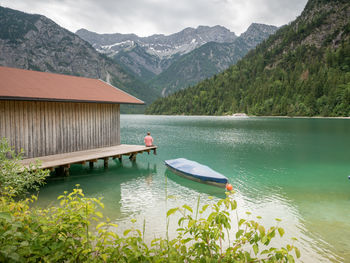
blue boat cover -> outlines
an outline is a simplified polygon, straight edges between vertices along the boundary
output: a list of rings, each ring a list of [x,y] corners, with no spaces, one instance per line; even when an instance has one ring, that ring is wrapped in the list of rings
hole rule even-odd
[[[184,158],[177,158],[179,159],[167,160],[166,159],[165,164],[170,167],[186,175],[194,177],[204,181],[209,181],[226,184],[228,181],[227,177],[213,170],[207,166],[198,163],[194,161],[188,160]]]

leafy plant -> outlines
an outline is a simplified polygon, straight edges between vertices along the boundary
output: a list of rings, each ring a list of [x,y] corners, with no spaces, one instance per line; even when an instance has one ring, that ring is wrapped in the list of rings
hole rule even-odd
[[[49,261],[62,262],[182,262],[294,262],[293,250],[297,258],[301,255],[299,251],[294,245],[288,245],[279,249],[269,246],[271,240],[277,235],[284,236],[284,230],[277,226],[265,230],[264,226],[253,220],[239,219],[237,229],[232,228],[230,211],[236,210],[237,204],[231,193],[226,198],[212,205],[206,204],[199,209],[199,200],[195,211],[188,205],[170,209],[167,213],[167,218],[179,211],[182,215],[178,222],[177,237],[173,239],[163,238],[155,238],[149,245],[144,241],[145,223],[142,231],[133,227],[125,231],[122,237],[115,233],[116,225],[108,219],[104,222],[100,222],[104,215],[98,210],[104,207],[100,199],[84,197],[83,191],[78,188],[69,193],[66,192],[58,197],[61,206],[46,209],[30,208],[30,204],[36,201],[36,196],[22,200],[16,202],[10,194],[0,196],[0,261],[27,262]],[[95,231],[91,232],[91,221],[98,221]],[[203,217],[205,210],[212,208],[208,217]],[[131,219],[132,226],[137,220]],[[230,234],[234,239],[230,241]]]
[[[30,208],[30,204],[36,201],[37,197],[33,196],[24,200],[15,201],[11,195],[4,195],[0,197],[0,261],[30,262],[47,261],[53,262],[72,261],[76,262],[85,261],[92,257],[92,245],[96,237],[89,232],[89,226],[92,220],[99,220],[103,215],[98,211],[97,206],[103,206],[99,199],[91,198],[85,198],[81,189],[75,189],[70,193],[64,193],[64,195],[58,197],[61,203],[59,207],[51,207],[47,209]]]
[[[20,162],[23,156],[23,151],[16,153],[14,149],[8,143],[7,138],[2,138],[0,142],[0,195],[4,194],[8,191],[11,191],[11,195],[22,197],[27,194],[29,190],[38,190],[40,185],[44,184],[45,179],[49,174],[49,170],[38,169],[40,164],[39,162],[32,164],[28,167],[24,167]]]
[[[176,238],[170,239],[167,234],[165,238],[155,238],[148,244],[144,241],[145,233],[145,221],[142,231],[134,227],[135,219],[131,220],[131,228],[124,231],[123,236],[119,236],[115,230],[118,226],[103,216],[100,210],[105,207],[99,198],[86,198],[79,186],[70,193],[66,192],[58,197],[59,206],[53,206],[43,209],[33,206],[37,199],[36,195],[23,199],[17,198],[33,188],[37,189],[39,184],[43,182],[48,172],[39,169],[31,170],[20,165],[21,154],[16,154],[4,138],[0,145],[1,170],[0,219],[0,262],[294,262],[293,251],[298,259],[301,253],[293,244],[278,249],[269,245],[271,241],[278,233],[281,237],[285,234],[283,229],[277,225],[266,230],[264,226],[252,219],[237,219],[238,223],[236,229],[232,224],[232,213],[237,209],[237,204],[233,197],[233,192],[227,193],[227,197],[211,205],[206,204],[199,208],[199,197],[196,209],[186,205],[169,209],[167,215],[169,228],[170,217],[176,213],[181,213],[178,225]],[[97,227],[90,227],[95,220]]]
[[[193,211],[191,207],[187,205],[169,210],[167,216],[180,211],[182,215],[178,222],[180,228],[177,229],[178,235],[174,246],[178,251],[185,252],[182,256],[189,261],[193,260],[200,262],[254,262],[258,261],[267,262],[294,262],[294,257],[290,254],[293,250],[297,257],[300,258],[300,251],[293,245],[288,245],[279,249],[273,247],[269,247],[270,242],[275,236],[277,232],[282,238],[284,234],[284,229],[278,226],[279,219],[277,219],[277,225],[266,230],[265,227],[254,220],[238,219],[237,215],[238,226],[235,230],[231,222],[232,214],[229,212],[237,209],[237,203],[233,198],[233,192],[230,192],[225,199],[220,200],[216,203],[212,205],[206,204],[199,209],[198,202],[196,211]],[[208,208],[211,208],[210,214],[206,217],[202,216]],[[248,211],[247,216],[252,216]],[[233,240],[229,237],[231,233]],[[256,218],[261,220],[261,217]]]

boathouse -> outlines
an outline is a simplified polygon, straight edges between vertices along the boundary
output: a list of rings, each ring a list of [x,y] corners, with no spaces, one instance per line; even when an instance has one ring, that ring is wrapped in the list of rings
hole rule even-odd
[[[79,152],[97,149],[104,149],[120,145],[120,104],[144,104],[144,102],[101,80],[88,78],[19,69],[6,67],[0,67],[0,138],[5,137],[17,152],[24,149],[24,158],[34,158],[50,156],[57,156],[62,154]],[[107,157],[100,154],[95,159]],[[57,162],[55,166],[59,166],[63,163]],[[66,165],[74,161],[66,161]],[[109,152],[111,157],[115,152]]]

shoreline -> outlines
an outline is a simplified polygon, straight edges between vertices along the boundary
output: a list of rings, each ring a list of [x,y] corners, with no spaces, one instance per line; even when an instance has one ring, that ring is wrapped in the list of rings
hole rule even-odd
[[[258,117],[275,118],[296,118],[313,119],[350,119],[350,117],[330,117],[314,116],[309,117],[307,116],[252,116],[254,115],[250,116],[248,114],[248,117]]]
[[[165,115],[153,114],[132,114],[124,113],[120,115],[136,115],[155,116],[172,116],[176,117],[180,116],[187,117],[225,117],[238,118],[236,119],[243,118],[249,118],[254,117],[261,118],[259,117],[266,118],[279,118],[294,119],[298,118],[309,119],[350,119],[350,115],[349,117],[332,117],[314,116],[310,116],[312,117],[306,116],[268,116],[270,115],[265,116],[247,115],[243,116],[243,115],[236,116],[232,115],[187,115],[181,114],[173,115],[169,115],[163,114]]]

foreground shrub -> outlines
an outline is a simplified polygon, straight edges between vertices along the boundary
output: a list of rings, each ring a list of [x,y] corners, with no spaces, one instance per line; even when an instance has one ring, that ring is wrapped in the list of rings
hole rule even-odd
[[[28,167],[24,167],[20,162],[22,160],[23,152],[17,154],[13,148],[9,146],[8,142],[6,138],[2,138],[0,142],[0,195],[10,190],[12,194],[18,197],[22,197],[27,194],[29,190],[38,190],[40,185],[44,185],[45,179],[49,174],[49,170],[37,169],[40,163],[32,164]]]
[[[291,244],[278,249],[268,246],[275,235],[284,236],[284,230],[276,226],[266,229],[256,221],[240,219],[236,230],[232,229],[230,211],[235,210],[237,205],[231,194],[224,199],[212,205],[197,206],[195,210],[186,205],[168,210],[167,216],[180,212],[181,216],[178,222],[177,237],[170,240],[166,238],[156,238],[148,245],[144,240],[144,231],[132,228],[125,231],[123,236],[117,235],[115,231],[116,225],[107,220],[106,222],[99,222],[104,217],[99,210],[104,207],[100,199],[92,198],[85,198],[82,189],[75,189],[70,193],[59,196],[60,206],[46,209],[30,208],[30,204],[36,201],[36,196],[20,201],[15,201],[11,195],[4,195],[0,197],[0,262],[7,262],[122,262],[294,262],[293,254],[299,257],[299,250]],[[91,233],[91,221],[99,221]],[[206,210],[210,211],[209,216],[201,217]],[[235,239],[229,241],[229,235]],[[225,239],[229,244],[224,245]]]
[[[144,241],[144,232],[133,227],[125,231],[122,237],[115,233],[117,226],[107,218],[104,223],[100,210],[105,207],[99,198],[85,198],[82,189],[77,188],[70,193],[66,192],[57,198],[61,201],[59,206],[52,206],[46,209],[40,209],[33,206],[36,196],[24,199],[19,199],[31,189],[38,189],[39,185],[43,183],[49,172],[38,169],[37,164],[26,169],[20,164],[21,154],[16,154],[4,138],[0,143],[0,262],[294,262],[293,253],[298,259],[301,253],[293,244],[278,249],[270,246],[270,242],[276,235],[283,236],[285,231],[277,225],[266,230],[264,226],[253,220],[237,219],[237,227],[233,229],[231,219],[231,212],[236,210],[237,204],[233,197],[233,193],[227,193],[227,197],[214,204],[207,204],[200,207],[198,201],[195,209],[187,205],[171,209],[167,212],[168,224],[171,216],[176,213],[180,213],[176,238],[156,238],[148,244]],[[95,227],[91,226],[93,220],[97,222]]]

